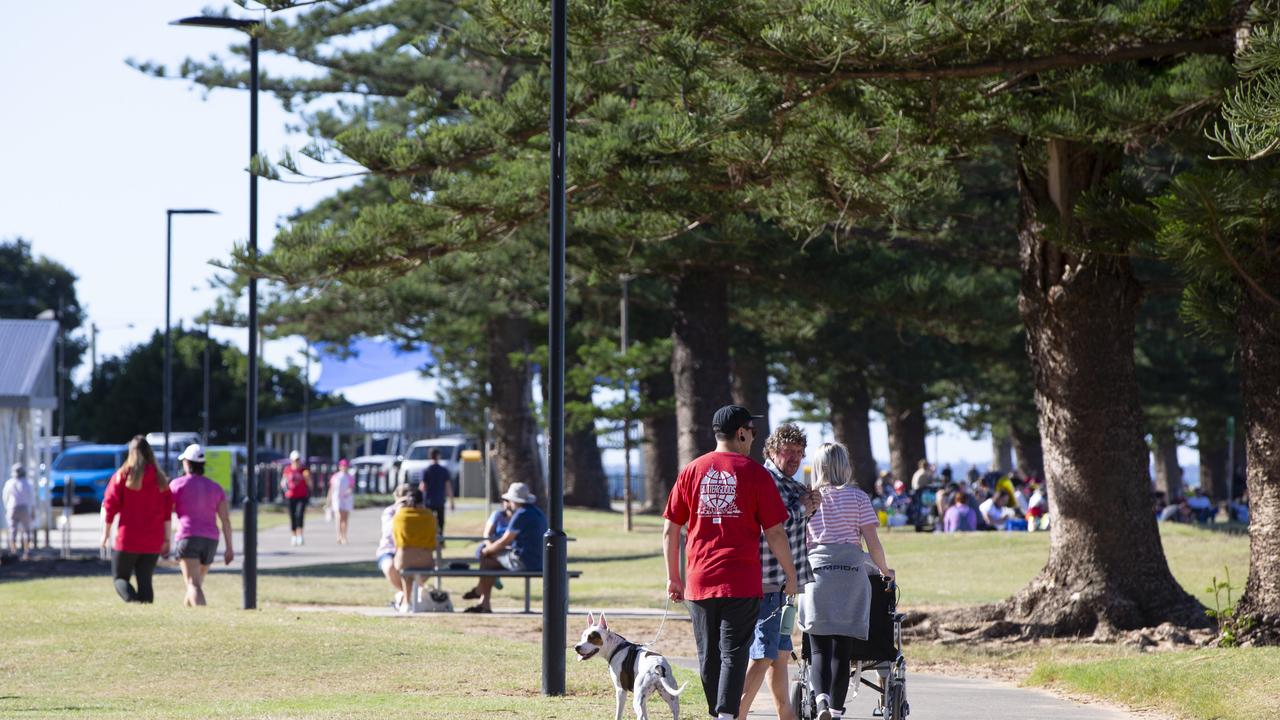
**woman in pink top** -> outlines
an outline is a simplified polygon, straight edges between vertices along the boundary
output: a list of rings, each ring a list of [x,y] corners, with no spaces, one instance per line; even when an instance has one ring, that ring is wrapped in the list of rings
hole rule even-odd
[[[186,585],[184,606],[206,606],[203,584],[206,575],[215,558],[218,544],[218,522],[220,521],[225,545],[223,560],[228,566],[234,557],[229,511],[225,493],[221,486],[203,475],[205,455],[200,445],[192,444],[187,447],[179,457],[186,474],[170,482],[169,487],[174,499],[174,511],[179,517],[179,527],[175,547]]]
[[[809,636],[811,649],[810,684],[816,694],[817,718],[827,720],[843,714],[850,680],[849,673],[855,639],[868,639],[871,595],[871,585],[865,569],[868,555],[882,576],[892,579],[895,573],[887,564],[877,533],[878,519],[867,494],[851,482],[852,468],[846,448],[838,443],[825,443],[819,449],[815,464],[816,487],[822,500],[807,526],[808,558],[814,580],[806,585],[801,599],[799,625]]]

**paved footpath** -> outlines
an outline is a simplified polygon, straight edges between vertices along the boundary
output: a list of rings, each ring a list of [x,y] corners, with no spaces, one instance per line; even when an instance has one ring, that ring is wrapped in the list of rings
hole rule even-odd
[[[1139,715],[1105,705],[1077,703],[1040,690],[1017,687],[1011,684],[976,678],[956,678],[909,671],[907,676],[908,698],[910,709],[909,720],[985,720],[998,716],[1024,718],[1031,720],[1152,720],[1158,719],[1150,714]],[[857,697],[847,701],[846,718],[871,718],[876,704],[877,692],[864,687]],[[762,691],[755,700],[747,718],[777,718],[771,694]],[[682,696],[682,707],[690,717],[698,717],[705,701],[701,695],[689,693]],[[696,671],[696,660],[679,658],[675,663]],[[797,667],[793,662],[791,670],[794,679]]]
[[[1076,703],[1042,691],[984,679],[950,677],[908,671],[908,698],[911,709],[910,720],[986,720],[996,714],[1033,720],[1159,720],[1149,713],[1136,714],[1105,705]],[[320,514],[308,514],[305,546],[291,547],[288,523],[259,532],[258,565],[261,570],[373,561],[380,534],[380,508],[357,509],[350,516],[348,545],[337,545],[334,524],[326,523]],[[81,551],[97,549],[101,534],[100,516],[96,513],[75,515],[72,519],[72,548]],[[876,693],[866,688],[848,703],[847,718],[872,718]],[[766,691],[758,695],[747,718],[777,718],[771,696]],[[691,693],[684,695],[682,705],[689,717],[699,717],[704,698]],[[237,556],[231,566],[215,565],[216,572],[240,572],[243,538],[238,529],[235,533]],[[359,609],[363,614],[395,615],[388,607]],[[696,671],[696,659],[673,658],[674,662]],[[233,526],[242,526],[243,513],[233,509]],[[621,614],[651,615],[661,612],[639,609]],[[450,555],[464,555],[470,552],[450,547]],[[472,504],[459,503],[459,508],[474,509]],[[570,614],[586,614],[573,607]],[[52,540],[58,544],[58,532],[54,531]]]

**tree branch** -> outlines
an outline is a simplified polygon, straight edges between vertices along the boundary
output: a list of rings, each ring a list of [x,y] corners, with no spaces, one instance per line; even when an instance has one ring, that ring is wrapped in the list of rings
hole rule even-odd
[[[913,81],[948,78],[956,79],[975,78],[1008,73],[1029,74],[1048,70],[1114,63],[1184,54],[1205,54],[1232,55],[1234,39],[1229,33],[1206,37],[1177,40],[1160,43],[1114,48],[1099,52],[1067,52],[1018,60],[999,60],[976,63],[913,68],[874,67],[857,70],[840,70],[838,60],[835,67],[807,66],[795,66],[795,58],[775,58],[776,52],[767,53],[772,59],[784,59],[789,66],[780,70],[790,75],[835,78],[847,80],[872,79],[892,79]]]

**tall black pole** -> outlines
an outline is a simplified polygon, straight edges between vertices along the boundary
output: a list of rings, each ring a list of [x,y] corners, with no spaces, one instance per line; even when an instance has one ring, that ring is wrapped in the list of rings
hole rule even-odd
[[[67,446],[65,418],[67,411],[66,388],[66,354],[64,324],[65,303],[64,296],[59,294],[57,319],[58,325],[58,357],[57,370],[58,392],[58,424],[60,440],[60,452],[65,453]],[[73,488],[74,481],[68,477],[64,484],[68,489]],[[75,494],[71,489],[67,497],[69,501]]]
[[[165,290],[165,324],[163,370],[163,399],[162,426],[164,438],[164,445],[161,463],[167,473],[171,473],[172,469],[169,465],[169,458],[171,423],[172,368],[171,363],[171,265],[172,211],[166,211],[166,257]]]
[[[256,467],[258,380],[258,313],[256,276],[250,276],[248,290],[248,368],[246,410],[246,484],[244,512],[243,609],[256,609],[257,571],[257,520],[259,489]],[[250,31],[250,157],[249,180],[249,233],[248,248],[251,261],[256,260],[258,250],[257,239],[257,178],[253,165],[258,153],[258,106],[259,74],[258,65],[259,43],[257,36]]]
[[[548,529],[544,537],[543,612],[543,695],[562,696],[565,691],[565,653],[568,600],[567,565],[567,541],[563,526],[565,323],[565,241],[566,219],[565,169],[567,0],[552,0],[551,85],[550,127],[551,133],[549,359],[549,438]]]
[[[210,390],[210,321],[206,319],[205,334],[205,342],[203,356],[203,378],[202,397],[203,403],[201,444],[208,447],[210,438],[210,409],[211,403]]]
[[[301,443],[301,451],[304,467],[309,465],[309,446],[308,442],[310,431],[310,386],[309,382],[310,366],[310,357],[309,344],[305,346],[303,402],[302,416],[303,422],[303,429]]]

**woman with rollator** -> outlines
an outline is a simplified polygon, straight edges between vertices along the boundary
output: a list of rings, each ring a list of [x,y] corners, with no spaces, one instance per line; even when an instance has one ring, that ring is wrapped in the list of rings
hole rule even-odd
[[[821,494],[821,503],[809,522],[807,531],[808,559],[815,580],[806,585],[802,596],[798,623],[810,639],[811,659],[809,683],[815,694],[818,720],[829,720],[843,716],[849,685],[854,639],[867,640],[872,589],[865,566],[868,555],[882,576],[893,579],[896,573],[888,566],[877,534],[878,518],[866,493],[850,482],[852,471],[847,449],[839,443],[826,443],[819,448],[815,465],[816,490]]]

